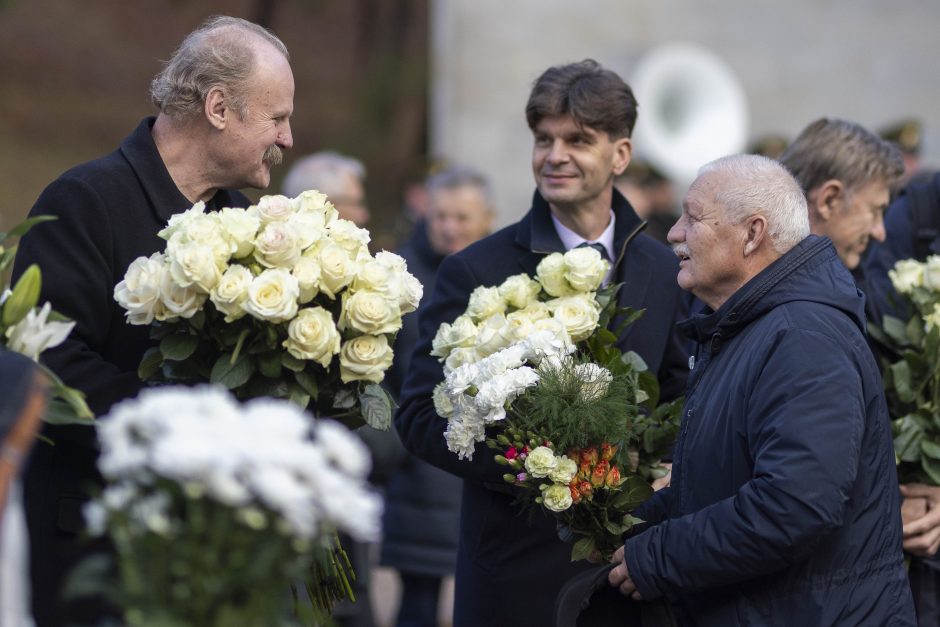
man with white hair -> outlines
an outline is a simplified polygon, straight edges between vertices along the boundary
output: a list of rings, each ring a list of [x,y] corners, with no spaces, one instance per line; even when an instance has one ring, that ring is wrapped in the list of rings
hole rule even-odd
[[[282,188],[284,195],[294,197],[307,190],[315,189],[327,195],[338,211],[339,217],[353,222],[356,226],[363,227],[369,222],[371,216],[366,202],[364,186],[366,171],[362,162],[354,158],[330,151],[322,151],[302,158],[293,165],[286,176]]]
[[[879,371],[865,340],[864,299],[829,239],[811,235],[806,202],[802,188],[782,166],[764,156],[730,156],[704,166],[685,197],[682,215],[668,235],[681,264],[677,282],[705,303],[708,309],[680,324],[683,332],[696,342],[682,426],[675,450],[671,486],[658,492],[634,514],[653,525],[630,538],[615,556],[609,582],[634,599],[666,598],[695,625],[914,625],[914,614],[901,553],[901,526],[892,441]]]

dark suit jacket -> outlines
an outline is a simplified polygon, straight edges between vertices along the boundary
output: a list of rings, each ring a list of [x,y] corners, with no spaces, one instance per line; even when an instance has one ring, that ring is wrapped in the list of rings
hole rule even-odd
[[[438,272],[436,287],[429,303],[419,312],[420,339],[412,358],[395,424],[405,446],[418,456],[464,479],[455,606],[455,627],[485,625],[551,625],[555,597],[565,581],[591,564],[570,562],[570,546],[559,541],[553,517],[537,514],[531,519],[520,516],[501,478],[505,469],[494,463],[492,451],[479,444],[472,461],[463,461],[447,450],[443,434],[446,422],[436,414],[430,394],[443,377],[442,365],[430,353],[432,340],[442,322],[451,322],[466,309],[471,290],[480,285],[496,286],[509,276],[524,272],[534,276],[537,264],[549,253],[565,251],[551,220],[549,205],[536,192],[530,212],[521,220],[445,259]],[[685,318],[684,300],[676,281],[678,261],[668,248],[639,232],[644,225],[624,198],[614,190],[616,267],[614,280],[625,283],[619,293],[620,305],[646,309],[646,314],[626,330],[619,342],[621,349],[637,351],[658,376],[666,399],[678,397],[684,391],[688,356],[676,331],[675,320]]]
[[[35,262],[42,270],[42,301],[51,301],[53,308],[77,322],[65,343],[44,353],[42,359],[66,384],[86,392],[91,410],[101,416],[117,401],[135,396],[142,386],[136,373],[141,356],[151,344],[147,327],[126,325],[123,311],[114,300],[112,291],[134,259],[162,250],[165,244],[157,235],[171,215],[187,209],[193,204],[178,190],[160,157],[151,135],[153,117],[145,119],[114,153],[69,170],[44,190],[29,215],[56,214],[57,220],[36,226],[21,241],[14,268],[14,278]],[[24,492],[27,520],[31,536],[32,592],[35,618],[39,626],[65,624],[65,610],[58,598],[63,577],[83,554],[77,533],[83,526],[81,507],[91,487],[101,483],[96,468],[97,447],[93,428],[84,426],[45,426],[42,433],[54,442],[54,447],[41,442],[35,447],[25,475]],[[242,194],[221,189],[207,205],[211,209],[250,204]],[[68,620],[79,622],[83,610],[69,610]]]

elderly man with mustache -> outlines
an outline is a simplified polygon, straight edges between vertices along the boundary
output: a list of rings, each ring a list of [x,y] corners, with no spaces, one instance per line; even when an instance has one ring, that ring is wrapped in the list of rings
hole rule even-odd
[[[293,143],[289,121],[293,110],[294,81],[285,46],[276,36],[258,25],[236,18],[215,16],[189,35],[151,84],[151,98],[159,113],[146,119],[110,154],[67,171],[44,190],[29,215],[53,215],[59,219],[35,228],[22,239],[13,276],[37,262],[43,269],[42,301],[49,300],[55,309],[76,321],[75,329],[63,344],[44,353],[44,360],[67,384],[85,392],[92,411],[101,415],[115,402],[135,395],[142,386],[136,373],[142,355],[151,344],[146,326],[128,326],[111,293],[133,259],[155,253],[163,243],[156,235],[171,216],[203,200],[209,210],[250,204],[238,187],[267,188],[273,168]],[[96,624],[108,612],[102,600],[66,604],[60,596],[64,577],[87,551],[78,541],[83,525],[81,508],[90,487],[100,481],[96,471],[96,444],[91,426],[45,426],[43,432],[56,446],[38,445],[25,472],[24,492],[28,527],[30,531],[35,620],[40,627],[69,624]]]

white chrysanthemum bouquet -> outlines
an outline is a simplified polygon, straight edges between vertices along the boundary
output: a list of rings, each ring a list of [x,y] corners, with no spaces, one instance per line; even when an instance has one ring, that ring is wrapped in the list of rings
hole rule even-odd
[[[207,213],[202,202],[173,217],[159,235],[167,241],[165,251],[135,260],[113,292],[131,324],[153,325],[152,336],[160,342],[142,360],[139,373],[145,381],[166,382],[210,381],[232,389],[239,398],[272,397],[289,398],[317,414],[355,423],[360,417],[373,426],[387,429],[391,414],[391,401],[379,385],[392,362],[392,345],[403,315],[415,310],[422,295],[422,285],[409,273],[402,257],[383,251],[374,256],[368,251],[369,232],[338,216],[325,194],[310,190],[294,198],[267,195],[249,209],[229,208]]]
[[[326,572],[322,580],[338,586],[344,581],[329,541],[338,529],[362,540],[376,540],[380,529],[381,499],[366,483],[370,464],[366,447],[345,427],[329,420],[313,421],[292,402],[265,398],[241,404],[219,386],[157,388],[117,405],[96,425],[102,452],[98,464],[107,486],[85,509],[92,535],[108,535],[115,545],[118,562],[118,595],[128,626],[176,625],[245,626],[298,625],[304,609],[295,608],[288,583],[305,579],[312,569]],[[316,586],[309,591],[314,595],[325,592]]]
[[[449,449],[463,459],[472,459],[480,442],[497,451],[496,461],[513,471],[503,478],[517,488],[523,505],[542,506],[557,516],[573,545],[572,560],[599,553],[608,557],[621,544],[621,536],[636,520],[628,513],[651,494],[648,480],[664,473],[657,462],[675,436],[681,400],[658,407],[658,384],[636,353],[622,354],[615,345],[617,336],[606,326],[620,314],[623,328],[642,313],[616,307],[617,286],[600,287],[609,267],[594,248],[585,247],[547,256],[538,266],[535,279],[523,274],[512,276],[496,287],[480,286],[471,294],[466,312],[451,323],[442,324],[433,341],[432,354],[444,362],[445,379],[434,391],[435,408],[447,421],[445,437]]]

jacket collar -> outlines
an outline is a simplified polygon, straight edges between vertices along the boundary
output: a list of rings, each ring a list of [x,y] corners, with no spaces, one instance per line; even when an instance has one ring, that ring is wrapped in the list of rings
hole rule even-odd
[[[141,120],[138,126],[121,144],[120,151],[130,165],[160,221],[167,222],[172,215],[184,211],[193,205],[177,187],[160,155],[152,136],[152,129],[156,119],[153,115]],[[247,206],[248,200],[240,192],[221,189],[206,203],[207,210],[216,210],[229,206]]]

